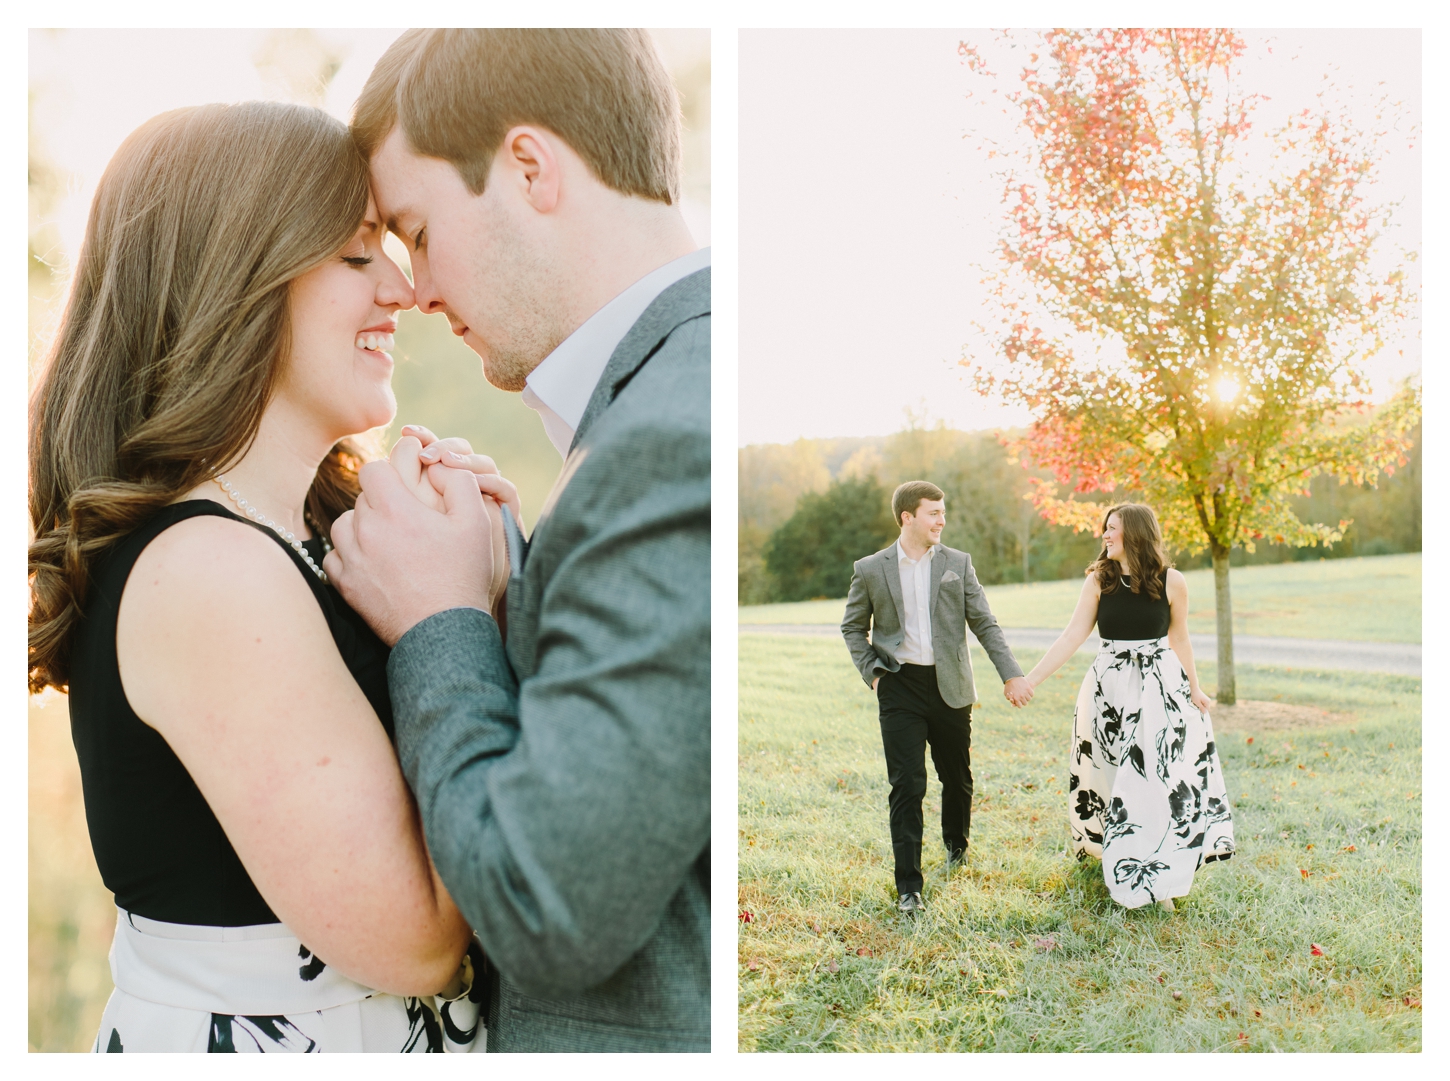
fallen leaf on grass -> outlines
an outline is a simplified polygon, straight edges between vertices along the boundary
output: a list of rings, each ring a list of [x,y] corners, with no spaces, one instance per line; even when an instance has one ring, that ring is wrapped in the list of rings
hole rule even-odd
[[[1182,992],[1176,990],[1171,993],[1174,1000],[1177,1001],[1181,1000],[1183,997]]]
[[[1318,957],[1320,956],[1324,956],[1324,952],[1322,948],[1319,944],[1311,942],[1311,955]]]
[[[864,957],[874,957],[873,952],[868,948],[863,946],[856,949],[856,955]]]
[[[975,993],[981,995],[992,995],[1004,998],[1008,996],[1008,992],[1004,989],[997,988],[999,989],[980,990]]]
[[[1241,1042],[1247,1042],[1247,1037],[1245,1032],[1239,1031],[1237,1039]]]
[[[1342,851],[1347,852],[1353,852],[1357,851],[1357,846],[1350,844],[1342,847]]]
[[[1049,951],[1058,948],[1059,944],[1055,936],[1046,936],[1048,937],[1037,938],[1032,941],[1036,948],[1045,951]]]
[[[1254,741],[1254,737],[1251,736],[1247,738],[1246,743],[1251,745]]]
[[[754,921],[754,915],[749,910],[740,912],[739,916],[739,920],[744,923],[750,923]]]
[[[1412,1008],[1421,1008],[1421,999],[1406,996],[1403,1000],[1405,1006]]]
[[[1308,869],[1299,868],[1300,873],[1302,877],[1307,879],[1311,873]]]
[[[832,957],[827,966],[827,970],[833,974],[839,972],[839,966],[836,960]]]
[[[821,929],[819,923],[813,921],[811,924],[811,928],[814,934],[821,934]]]
[[[747,964],[747,968],[751,971],[758,971],[762,966],[762,961],[758,958],[751,958]]]

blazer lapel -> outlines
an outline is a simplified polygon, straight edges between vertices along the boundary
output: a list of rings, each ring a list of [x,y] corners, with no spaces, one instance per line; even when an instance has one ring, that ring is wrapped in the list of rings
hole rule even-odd
[[[576,431],[570,449],[571,455],[591,426],[628,382],[673,331],[684,322],[711,313],[711,272],[708,266],[673,284],[660,293],[626,334],[614,351],[590,398]]]
[[[899,627],[904,629],[904,605],[900,581],[900,570],[897,555],[897,548],[895,544],[884,551],[881,567],[888,591],[894,603]]]

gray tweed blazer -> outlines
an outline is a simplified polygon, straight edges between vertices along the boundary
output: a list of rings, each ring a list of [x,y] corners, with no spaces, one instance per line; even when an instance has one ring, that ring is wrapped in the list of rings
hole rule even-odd
[[[1003,682],[1023,674],[990,608],[967,553],[942,546],[933,554],[930,577],[932,642],[938,686],[944,702],[955,709],[977,702],[966,632],[968,625],[987,653]],[[856,666],[868,686],[883,672],[896,672],[901,666],[895,654],[904,640],[902,599],[896,542],[886,549],[855,562],[841,630]]]
[[[513,564],[507,595],[507,648],[493,618],[471,607],[441,612],[409,630],[390,655],[389,676],[401,765],[417,797],[428,843],[438,870],[496,969],[487,1011],[489,1051],[709,1051],[710,547],[710,272],[708,267],[667,288],[647,309],[615,350],[583,415],[572,447],[531,538],[522,570]]]

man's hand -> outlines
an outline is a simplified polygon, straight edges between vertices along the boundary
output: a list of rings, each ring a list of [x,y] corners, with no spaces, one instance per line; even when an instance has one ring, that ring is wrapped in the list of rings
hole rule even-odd
[[[1024,706],[1032,699],[1034,692],[1032,687],[1026,678],[1019,676],[1008,680],[1004,685],[1004,695],[1011,704],[1019,708]]]
[[[881,679],[880,675],[873,680],[871,688],[873,692],[876,691],[879,685]]]
[[[495,462],[490,456],[474,453],[469,442],[461,437],[439,438],[427,428],[416,425],[407,425],[402,429],[403,439],[416,439],[420,446],[419,461],[425,469],[436,464],[455,469],[462,469],[472,473],[481,492],[500,504],[509,506],[520,529],[524,524],[517,487],[501,475]],[[428,474],[432,476],[433,470],[428,469]]]
[[[407,482],[389,462],[370,462],[359,471],[362,490],[354,510],[341,515],[332,526],[333,550],[322,563],[333,584],[390,647],[417,623],[439,612],[456,607],[474,607],[490,613],[508,570],[494,555],[503,545],[501,516],[495,506],[491,513],[470,472],[438,468],[428,479],[442,492],[442,510],[434,510],[416,498]]]

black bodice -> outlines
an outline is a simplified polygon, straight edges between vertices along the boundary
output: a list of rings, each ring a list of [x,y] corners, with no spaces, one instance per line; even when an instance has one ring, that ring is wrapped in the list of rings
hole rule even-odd
[[[1137,593],[1132,592],[1130,576],[1123,575],[1117,588],[1111,593],[1103,593],[1099,599],[1097,621],[1099,635],[1102,639],[1123,640],[1141,640],[1162,638],[1167,635],[1171,618],[1171,605],[1166,596],[1166,572],[1159,585],[1160,598],[1153,600],[1145,590]]]
[[[277,918],[255,887],[199,789],[162,736],[137,716],[126,699],[119,672],[116,645],[117,615],[125,583],[142,551],[162,531],[183,520],[203,514],[243,519],[210,500],[190,500],[169,506],[122,540],[93,565],[88,598],[72,644],[69,708],[73,740],[79,758],[88,827],[99,871],[120,908],[151,919],[191,925],[238,926],[277,922]],[[262,529],[286,549],[317,598],[343,660],[392,737],[392,715],[386,680],[388,649],[330,585],[324,584],[272,530]],[[319,566],[324,554],[319,539],[304,544]]]

